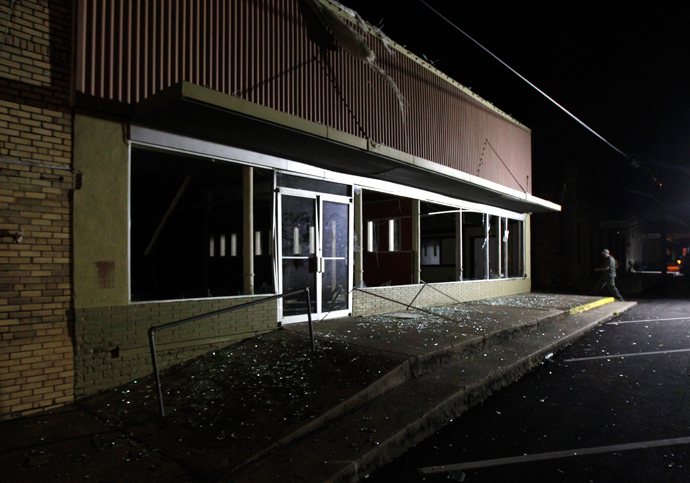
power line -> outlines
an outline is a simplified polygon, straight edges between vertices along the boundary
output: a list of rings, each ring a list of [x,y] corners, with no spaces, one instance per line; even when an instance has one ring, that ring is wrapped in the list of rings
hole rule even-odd
[[[420,0],[420,2],[453,27],[504,66],[550,101],[565,113],[598,138],[625,158],[630,160],[632,167],[640,167],[638,162],[615,146],[566,109],[531,82],[515,70],[477,41],[460,28],[450,20],[428,4],[424,0]],[[648,173],[656,182],[656,178],[650,173]]]

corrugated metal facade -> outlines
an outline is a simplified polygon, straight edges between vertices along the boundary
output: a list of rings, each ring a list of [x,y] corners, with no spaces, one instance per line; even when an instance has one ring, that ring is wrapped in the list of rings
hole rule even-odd
[[[78,13],[76,91],[82,95],[124,104],[134,104],[179,81],[191,82],[354,135],[519,190],[530,188],[531,162],[530,133],[486,106],[424,64],[399,50],[388,51],[381,40],[367,32],[365,37],[377,56],[378,62],[398,85],[407,103],[404,120],[395,92],[383,77],[366,64],[339,49],[307,5],[300,0],[135,0],[120,2],[105,0],[78,0]]]

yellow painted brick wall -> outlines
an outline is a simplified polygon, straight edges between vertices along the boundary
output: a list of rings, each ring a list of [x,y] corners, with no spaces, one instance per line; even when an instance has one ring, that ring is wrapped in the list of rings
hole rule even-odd
[[[0,238],[0,420],[39,411],[73,401],[74,391],[73,347],[70,333],[72,295],[70,275],[71,257],[71,215],[70,192],[74,184],[74,174],[71,169],[72,121],[69,103],[72,1],[36,1],[24,0],[20,2],[0,2],[2,25],[0,49],[0,229],[2,234],[24,232],[20,244],[8,236]]]
[[[259,297],[249,297],[136,304],[125,306],[114,306],[95,308],[80,308],[76,310],[76,349],[75,364],[77,376],[75,387],[77,397],[87,396],[152,373],[152,367],[148,336],[148,328],[211,312],[259,299]],[[214,349],[277,329],[277,301],[271,301],[170,329],[158,331],[154,334],[160,369],[195,357]]]

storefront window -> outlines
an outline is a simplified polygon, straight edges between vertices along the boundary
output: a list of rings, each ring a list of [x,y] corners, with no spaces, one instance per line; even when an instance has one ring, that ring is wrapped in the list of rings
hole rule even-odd
[[[135,149],[132,153],[130,210],[131,216],[130,246],[131,256],[131,301],[163,300],[240,295],[243,290],[243,169],[241,165],[160,152]],[[271,256],[267,247],[271,231],[271,205],[272,171],[264,170],[264,176],[254,176],[255,189],[254,210],[266,216],[255,216],[255,241],[258,245],[255,251],[255,286],[257,292],[273,292],[273,276]]]

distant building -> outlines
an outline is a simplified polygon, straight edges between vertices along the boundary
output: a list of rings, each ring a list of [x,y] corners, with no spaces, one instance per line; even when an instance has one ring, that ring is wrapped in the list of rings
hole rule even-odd
[[[562,212],[539,215],[532,226],[533,249],[539,256],[533,265],[534,278],[533,283],[537,289],[560,290],[592,293],[600,275],[593,270],[603,262],[601,251],[606,247],[618,262],[618,274],[646,272],[680,272],[681,261],[690,247],[688,228],[660,199],[661,193],[655,194],[655,188],[645,175],[630,169],[615,170],[615,183],[607,176],[600,176],[592,166],[604,163],[599,159],[565,159],[558,164],[563,171],[553,175],[559,180],[549,184],[553,188],[561,188],[557,193],[542,194],[542,196],[559,200],[562,207]],[[637,292],[647,286],[634,279],[618,281],[623,292]]]
[[[150,373],[150,357],[146,334],[149,327],[309,286],[315,319],[400,310],[405,304],[430,305],[531,291],[530,213],[560,210],[559,206],[531,195],[531,134],[529,129],[338,7],[323,0],[207,0],[118,2],[24,0],[0,5],[0,18],[8,20],[0,50],[0,214],[2,273],[0,277],[0,419],[57,406]],[[166,366],[230,343],[306,319],[307,305],[302,297],[289,297],[160,334],[158,350]],[[348,50],[346,38],[332,36],[333,23],[344,22],[363,39]]]

